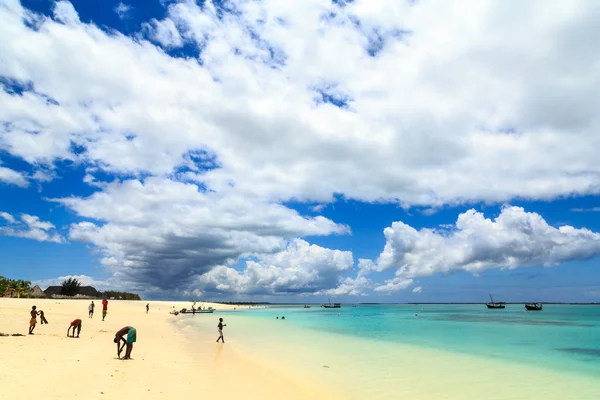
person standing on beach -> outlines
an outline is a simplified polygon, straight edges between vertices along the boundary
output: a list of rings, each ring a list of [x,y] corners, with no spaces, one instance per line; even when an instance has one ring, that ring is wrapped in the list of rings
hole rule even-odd
[[[128,326],[126,326],[117,331],[115,335],[114,341],[117,345],[119,359],[124,346],[126,345],[127,347],[125,356],[123,360],[131,360],[131,353],[133,345],[136,341],[137,332],[135,328]],[[127,340],[123,336],[127,334]],[[121,341],[124,343],[119,347]]]
[[[107,314],[108,301],[105,299],[103,299],[102,302],[103,309],[102,314],[102,321],[104,321]]]
[[[32,310],[30,312],[30,316],[31,316],[30,320],[29,335],[33,335],[33,330],[34,330],[37,323],[37,317],[38,313],[36,310],[36,305],[32,306]]]
[[[149,303],[147,303],[146,308],[146,314],[148,314],[149,310]]]
[[[93,316],[95,305],[93,301],[92,301],[88,308],[89,314],[89,318],[93,318]]]
[[[43,310],[39,310],[38,314],[40,315],[40,320],[41,324],[48,324],[48,322],[44,315],[44,314]]]
[[[218,327],[219,337],[216,342],[219,342],[220,339],[224,344],[223,331],[223,327],[228,325],[224,324],[223,323],[223,318],[219,318],[219,322]]]
[[[67,331],[67,337],[69,336],[69,332],[71,328],[73,329],[72,334],[73,339],[75,336],[75,331],[77,328],[77,338],[79,338],[82,326],[82,322],[81,319],[75,319],[75,320],[71,322],[70,326]]]

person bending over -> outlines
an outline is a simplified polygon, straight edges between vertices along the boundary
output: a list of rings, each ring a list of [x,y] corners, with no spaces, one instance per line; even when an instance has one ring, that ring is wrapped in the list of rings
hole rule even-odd
[[[79,338],[82,326],[82,322],[81,319],[75,319],[75,320],[71,322],[70,326],[67,331],[67,337],[69,336],[69,332],[72,328],[72,336],[74,339],[75,335],[75,331],[77,330],[77,338]]]
[[[133,345],[136,341],[136,335],[137,333],[135,328],[128,326],[126,326],[117,331],[115,335],[114,341],[117,345],[118,354],[118,358],[121,359],[120,355],[124,347],[126,346],[126,352],[123,360],[130,360],[133,347]],[[126,339],[123,337],[127,335]]]

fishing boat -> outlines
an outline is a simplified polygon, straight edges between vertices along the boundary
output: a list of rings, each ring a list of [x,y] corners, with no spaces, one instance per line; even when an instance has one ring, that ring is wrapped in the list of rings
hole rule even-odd
[[[542,303],[526,303],[525,306],[526,310],[531,311],[541,311],[543,306],[542,307]]]
[[[491,302],[487,303],[486,304],[487,308],[490,309],[504,309],[505,307],[505,303],[503,302],[494,302],[493,298],[492,297],[490,293],[490,298]]]
[[[210,313],[214,313],[215,310],[211,307],[210,307],[206,309],[188,309],[184,308],[180,310],[180,313],[183,314],[195,314]]]
[[[330,298],[328,298],[329,302],[328,304],[322,304],[321,307],[326,308],[341,308],[341,303],[331,303]]]

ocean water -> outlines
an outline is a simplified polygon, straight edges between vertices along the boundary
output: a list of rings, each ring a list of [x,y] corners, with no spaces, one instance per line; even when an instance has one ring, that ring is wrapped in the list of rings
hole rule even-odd
[[[358,305],[354,308],[347,304],[338,309],[325,309],[316,305],[309,309],[293,306],[283,306],[249,310],[242,308],[229,312],[220,312],[226,317],[234,317],[259,330],[252,333],[261,336],[262,327],[268,332],[267,320],[270,325],[274,320],[289,327],[323,334],[332,333],[375,341],[425,347],[511,361],[560,370],[575,371],[600,377],[600,306],[568,305],[544,305],[542,312],[526,311],[523,305],[509,305],[503,310],[488,309],[483,305]],[[275,319],[285,315],[285,321]]]
[[[249,309],[241,307],[234,311],[221,311],[203,320],[197,318],[189,321],[196,329],[215,331],[217,317],[223,317],[228,325],[225,330],[226,338],[256,354],[261,354],[279,360],[281,366],[294,365],[323,377],[324,370],[338,385],[351,393],[363,393],[355,398],[386,398],[409,385],[419,394],[432,390],[430,398],[467,398],[478,388],[490,398],[571,398],[575,399],[600,398],[600,306],[544,305],[542,312],[526,311],[523,305],[508,305],[504,310],[489,310],[483,305],[344,305],[339,309],[324,309],[317,305],[307,309],[296,306],[283,306]],[[502,366],[503,380],[490,379],[490,374],[482,370]],[[588,394],[573,395],[574,387],[582,394],[584,386]],[[463,392],[468,384],[472,393]],[[285,320],[275,318],[285,316]],[[438,386],[432,386],[434,380]]]

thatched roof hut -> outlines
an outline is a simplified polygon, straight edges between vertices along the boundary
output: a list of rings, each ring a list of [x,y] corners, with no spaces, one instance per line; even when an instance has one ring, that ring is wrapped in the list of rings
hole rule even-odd
[[[29,297],[39,298],[42,297],[46,297],[46,295],[39,286],[40,285],[35,285],[31,291],[26,295]]]

